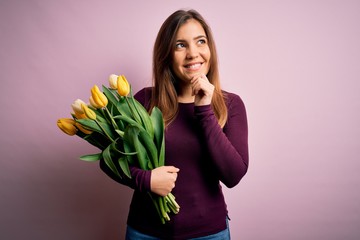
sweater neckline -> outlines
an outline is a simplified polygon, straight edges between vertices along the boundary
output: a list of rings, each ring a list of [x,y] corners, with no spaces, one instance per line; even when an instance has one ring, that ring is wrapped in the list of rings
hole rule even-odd
[[[179,105],[192,105],[195,103],[193,102],[185,103],[181,102],[178,102]]]

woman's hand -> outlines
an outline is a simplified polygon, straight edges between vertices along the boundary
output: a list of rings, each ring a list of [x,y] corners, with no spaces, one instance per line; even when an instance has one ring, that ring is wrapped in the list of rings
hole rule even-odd
[[[161,196],[165,196],[170,193],[175,186],[175,182],[177,178],[177,174],[179,171],[179,169],[173,166],[163,166],[153,169],[151,172],[151,179],[150,183],[151,191]]]
[[[195,103],[194,101],[195,106],[209,105],[211,102],[214,90],[215,87],[210,83],[205,74],[201,74],[201,75],[194,77],[191,81],[192,88],[193,92],[193,95],[195,95]]]

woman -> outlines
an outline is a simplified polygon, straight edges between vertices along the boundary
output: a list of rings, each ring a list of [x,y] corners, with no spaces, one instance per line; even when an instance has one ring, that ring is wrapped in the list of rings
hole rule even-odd
[[[214,40],[209,27],[201,15],[193,10],[188,11],[178,10],[168,17],[160,29],[154,46],[153,59],[153,87],[141,89],[135,96],[150,112],[153,106],[159,107],[162,112],[166,128],[165,137],[165,160],[166,166],[160,167],[150,171],[141,170],[135,166],[131,166],[132,179],[118,181],[135,189],[128,217],[126,239],[230,239],[227,209],[220,183],[230,188],[236,186],[247,171],[248,165],[247,121],[244,105],[240,97],[232,93],[222,91],[220,87],[217,57]],[[181,208],[178,214],[170,216],[171,220],[165,224],[161,223],[148,195],[148,191],[164,196],[171,192],[176,196],[176,200]],[[105,164],[101,164],[102,170],[111,175]]]

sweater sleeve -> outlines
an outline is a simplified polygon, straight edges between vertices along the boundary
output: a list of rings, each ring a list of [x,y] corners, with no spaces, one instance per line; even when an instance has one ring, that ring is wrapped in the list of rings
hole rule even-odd
[[[146,192],[151,190],[150,187],[151,170],[145,170],[141,169],[136,166],[129,166],[131,175],[131,179],[126,176],[125,176],[121,178],[114,174],[111,169],[107,166],[103,159],[101,159],[100,162],[100,167],[103,172],[109,177],[115,181],[121,184],[128,186],[133,189],[142,192]],[[144,89],[140,91],[134,96],[140,103],[144,104],[147,96],[146,92],[149,91]]]
[[[217,170],[219,175],[219,179],[229,188],[236,186],[246,173],[248,168],[248,131],[246,111],[244,104],[239,96],[230,93],[228,104],[228,119],[226,124],[223,129],[219,125],[216,117],[210,105],[202,106],[195,106],[195,115],[199,122],[204,134],[211,159]]]

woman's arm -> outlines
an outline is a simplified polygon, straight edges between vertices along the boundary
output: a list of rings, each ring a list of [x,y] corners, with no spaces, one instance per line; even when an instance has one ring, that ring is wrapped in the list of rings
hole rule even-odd
[[[133,189],[138,190],[142,192],[145,192],[150,190],[150,183],[151,171],[147,170],[143,170],[134,166],[130,166],[130,171],[132,178],[128,178],[126,175],[121,178],[112,172],[112,171],[106,164],[102,158],[100,161],[100,167],[102,171],[108,175],[111,179],[124,185],[128,186]]]
[[[210,105],[195,107],[195,114],[203,130],[210,156],[218,172],[220,181],[221,181],[229,188],[236,186],[246,173],[248,168],[248,131],[246,111],[244,104],[240,97],[234,94],[228,94],[228,119],[224,129],[221,129],[213,112]]]

